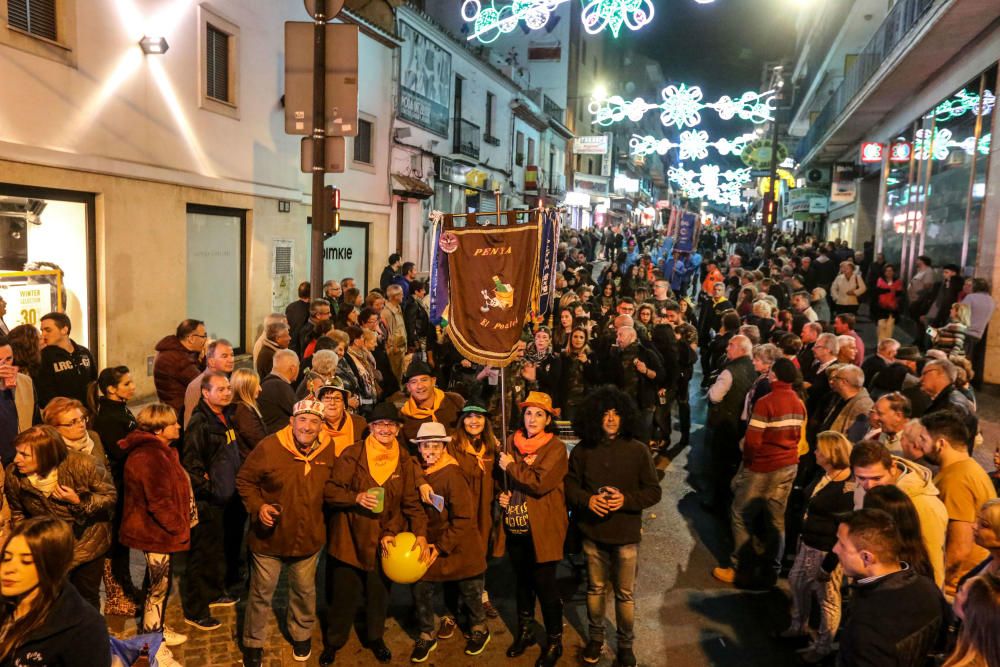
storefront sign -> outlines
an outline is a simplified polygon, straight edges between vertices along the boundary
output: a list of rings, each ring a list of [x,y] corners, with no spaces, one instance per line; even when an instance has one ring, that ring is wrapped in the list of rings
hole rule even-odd
[[[829,200],[824,191],[823,196],[814,197],[809,200],[808,211],[811,214],[824,214],[828,212],[829,206]]]
[[[855,200],[856,194],[856,170],[854,164],[850,163],[838,163],[834,166],[833,173],[833,181],[831,189],[830,202],[851,202]]]
[[[902,163],[909,162],[912,154],[912,145],[908,142],[902,141],[892,142],[890,153],[890,161],[896,163]]]
[[[585,174],[576,174],[574,181],[574,186],[575,190],[589,194],[591,196],[606,197],[609,193],[609,186],[607,177]]]
[[[863,163],[881,163],[883,159],[884,144],[876,142],[864,142],[861,144],[860,161]]]
[[[770,168],[772,157],[772,142],[768,139],[757,139],[747,144],[741,154],[741,158],[744,164],[750,167],[763,169]],[[787,159],[788,153],[787,147],[779,143],[777,146],[777,162],[780,163]]]
[[[573,146],[573,150],[574,154],[604,155],[608,153],[608,135],[596,135],[594,136],[581,136],[574,139]]]
[[[591,201],[589,193],[574,190],[567,192],[564,201],[565,205],[572,207],[590,208]]]
[[[447,137],[449,127],[452,72],[451,54],[405,22],[399,22],[399,33],[402,40],[401,57],[403,74],[400,81],[399,117],[422,127],[436,134]]]
[[[823,189],[813,188],[798,188],[788,192],[784,207],[784,213],[786,217],[801,213],[825,213],[827,209],[828,195],[827,191]]]
[[[623,194],[638,194],[640,187],[640,183],[639,179],[635,179],[622,174],[616,174],[614,182],[614,191]]]
[[[55,310],[54,286],[47,284],[5,285],[0,293],[7,303],[7,314],[5,321],[10,328],[24,324],[38,327],[42,316]]]
[[[324,241],[323,252],[323,274],[325,280],[353,277],[361,294],[367,294],[368,269],[367,265],[368,249],[368,224],[346,221],[341,223],[340,231]]]
[[[470,166],[442,157],[438,158],[437,179],[459,185],[467,185],[467,175],[473,170]]]

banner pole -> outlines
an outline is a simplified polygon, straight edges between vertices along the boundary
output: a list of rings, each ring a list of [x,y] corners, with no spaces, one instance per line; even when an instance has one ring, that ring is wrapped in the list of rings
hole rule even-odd
[[[508,440],[508,436],[507,432],[508,428],[507,396],[506,394],[505,367],[499,367],[501,400],[500,399],[501,410],[501,433],[502,451],[509,454]],[[509,480],[506,470],[504,470],[504,489],[509,491]]]

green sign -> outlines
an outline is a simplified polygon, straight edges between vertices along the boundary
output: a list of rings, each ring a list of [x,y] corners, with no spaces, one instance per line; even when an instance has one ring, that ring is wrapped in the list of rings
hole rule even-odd
[[[771,164],[772,156],[772,142],[768,139],[756,139],[746,145],[741,154],[741,158],[744,164],[755,169],[769,169]],[[788,157],[788,150],[784,145],[779,143],[777,146],[777,163],[780,164]]]

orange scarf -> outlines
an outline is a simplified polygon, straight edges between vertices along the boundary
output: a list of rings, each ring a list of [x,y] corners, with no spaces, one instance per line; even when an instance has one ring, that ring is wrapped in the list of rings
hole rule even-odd
[[[311,462],[323,451],[330,445],[330,440],[328,436],[321,431],[316,442],[308,453],[303,454],[298,447],[294,440],[290,424],[278,432],[277,435],[279,442],[288,452],[292,454],[293,458],[304,462],[304,475],[309,475],[311,470]]]
[[[524,456],[528,456],[534,454],[543,446],[547,444],[552,439],[554,434],[543,431],[530,438],[524,435],[523,431],[519,429],[514,434],[513,438],[514,444],[518,451]]]
[[[445,397],[445,393],[441,390],[435,387],[433,390],[433,402],[431,408],[423,408],[419,407],[413,397],[410,397],[401,409],[401,413],[414,419],[422,421],[427,420],[436,421],[435,414],[440,407]]]
[[[353,425],[353,421],[350,415],[346,413],[343,416],[343,429],[330,426],[328,422],[324,422],[324,430],[326,435],[333,441],[335,452],[335,456],[339,458],[345,449],[356,441]]]
[[[382,486],[396,468],[399,461],[400,451],[398,441],[394,438],[388,448],[380,443],[370,434],[365,441],[366,456],[370,474],[378,485]]]
[[[425,467],[424,470],[425,475],[430,475],[437,472],[450,465],[459,465],[456,459],[446,452],[443,452],[441,456],[433,466]]]
[[[486,470],[485,459],[488,452],[488,448],[484,442],[482,443],[479,451],[476,450],[471,440],[464,439],[462,452],[470,454],[476,458],[480,470],[484,471]]]

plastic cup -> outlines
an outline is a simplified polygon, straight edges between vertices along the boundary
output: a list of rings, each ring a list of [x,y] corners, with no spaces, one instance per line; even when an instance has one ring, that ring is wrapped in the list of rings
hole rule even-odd
[[[271,503],[271,506],[275,509],[277,513],[272,515],[272,520],[275,526],[277,525],[280,519],[283,509],[281,505],[277,503]]]
[[[385,489],[382,487],[374,487],[367,490],[368,493],[376,496],[377,500],[376,506],[371,511],[374,513],[381,513],[384,509],[384,505]]]

